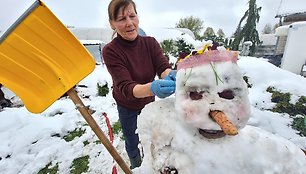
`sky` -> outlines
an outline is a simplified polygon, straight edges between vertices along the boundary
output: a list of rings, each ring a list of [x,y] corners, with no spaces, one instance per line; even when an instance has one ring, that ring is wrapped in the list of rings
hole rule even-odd
[[[300,76],[279,68],[260,58],[239,56],[238,65],[241,71],[252,85],[249,89],[248,97],[250,101],[251,114],[246,126],[240,130],[237,136],[224,138],[216,141],[216,146],[212,140],[202,142],[205,148],[203,155],[194,155],[194,157],[203,158],[200,162],[201,167],[209,166],[208,163],[227,164],[231,167],[235,167],[236,155],[243,159],[243,164],[250,162],[266,167],[243,168],[232,168],[225,173],[238,173],[244,169],[248,169],[245,173],[255,173],[259,168],[266,171],[256,173],[287,173],[285,172],[271,172],[272,169],[278,170],[285,166],[293,166],[299,163],[301,167],[297,167],[292,170],[302,170],[306,165],[305,157],[300,148],[306,149],[306,138],[297,134],[298,132],[289,126],[293,120],[288,114],[269,111],[276,103],[271,102],[271,94],[265,90],[271,86],[284,93],[291,92],[291,102],[295,103],[300,96],[306,96],[306,79]],[[34,114],[27,111],[18,97],[11,91],[4,87],[5,96],[12,101],[15,107],[0,110],[0,171],[7,174],[13,174],[18,173],[23,174],[36,173],[51,162],[51,168],[58,164],[59,173],[68,174],[74,159],[89,155],[89,174],[100,173],[110,173],[114,164],[111,156],[101,144],[96,143],[97,138],[76,109],[72,101],[66,97],[57,100],[41,114]],[[108,136],[108,130],[105,118],[101,115],[104,111],[107,114],[112,126],[118,119],[118,115],[115,102],[110,93],[104,97],[97,96],[97,83],[101,86],[107,83],[110,90],[112,85],[111,77],[105,66],[100,64],[84,79],[78,83],[76,89],[84,104],[95,111],[92,115],[104,133]],[[146,116],[153,119],[158,108],[158,118],[155,123],[159,121],[164,124],[163,120],[176,115],[173,106],[170,101],[175,99],[175,94],[164,100],[158,99],[143,111],[141,116]],[[124,148],[124,143],[119,134],[115,136],[113,144],[124,160],[129,162]],[[63,139],[66,134],[78,128],[85,130],[84,134],[68,142]],[[135,169],[135,173],[142,173],[150,164],[144,162],[141,168]],[[212,173],[229,169],[219,164],[218,168],[207,173]],[[182,139],[190,138],[183,134],[179,134]],[[122,174],[120,167],[116,165],[118,172]],[[193,148],[194,152],[198,152],[199,148]],[[162,33],[155,32],[156,36]],[[231,153],[235,156],[226,156]],[[277,165],[281,167],[270,168]],[[270,160],[277,155],[276,159]],[[83,142],[88,142],[87,146]],[[180,157],[178,161],[183,161]],[[84,98],[81,96],[90,96]],[[197,142],[198,146],[202,144]]]
[[[161,0],[153,1],[135,0],[140,20],[140,25],[143,29],[155,27],[157,28],[164,27],[175,27],[175,24],[181,19],[190,16],[198,17],[202,20],[204,29],[207,27],[213,27],[216,32],[220,27],[228,37],[235,31],[239,21],[248,7],[247,0],[233,1],[225,0],[201,1],[191,0],[187,1],[179,0],[171,0],[165,1]],[[62,22],[66,25],[78,27],[109,27],[107,12],[107,7],[110,1],[106,0],[44,0],[45,3]],[[257,30],[262,31],[265,25],[269,24],[273,25],[279,21],[275,19],[275,15],[290,12],[296,12],[306,11],[306,1],[300,0],[257,0],[257,5],[262,7],[261,17]],[[35,0],[1,0],[0,13],[0,31],[4,32]]]

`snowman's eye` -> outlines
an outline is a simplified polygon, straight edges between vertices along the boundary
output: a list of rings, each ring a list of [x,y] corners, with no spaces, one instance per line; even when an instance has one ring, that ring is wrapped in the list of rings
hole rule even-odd
[[[189,97],[190,95],[191,100],[199,100],[203,98],[203,92],[199,92],[193,91],[195,92],[190,92]]]
[[[222,98],[230,100],[234,98],[234,94],[232,90],[225,90],[219,93],[218,94],[220,98]]]

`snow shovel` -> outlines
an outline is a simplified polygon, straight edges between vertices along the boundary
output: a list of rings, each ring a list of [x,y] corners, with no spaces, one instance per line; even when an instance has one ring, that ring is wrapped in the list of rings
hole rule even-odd
[[[43,2],[36,0],[33,4],[0,38],[0,82],[19,96],[28,110],[33,113],[38,113],[42,112],[64,94],[67,93],[89,125],[102,143],[113,157],[125,173],[132,173],[129,168],[112,145],[88,111],[77,94],[73,87],[80,81],[93,71],[95,67],[95,62],[92,56],[78,40],[57,18],[47,7]]]

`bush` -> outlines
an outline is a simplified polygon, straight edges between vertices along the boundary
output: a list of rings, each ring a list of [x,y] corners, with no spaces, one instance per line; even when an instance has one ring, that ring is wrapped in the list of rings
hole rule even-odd
[[[105,97],[109,92],[108,83],[104,84],[106,85],[101,86],[99,85],[101,84],[97,83],[98,96],[104,96]]]
[[[164,41],[160,43],[161,47],[162,48],[165,55],[165,56],[170,57],[170,55],[171,55],[178,58],[179,54],[182,52],[184,52],[188,54],[194,49],[194,46],[191,44],[187,44],[184,39],[180,38],[182,39],[175,40],[171,39],[165,40]]]
[[[169,39],[167,40],[163,40],[160,44],[161,47],[163,51],[165,56],[169,58],[170,56],[171,54],[172,56],[174,52],[175,54],[176,47],[175,49],[174,41],[173,39]]]

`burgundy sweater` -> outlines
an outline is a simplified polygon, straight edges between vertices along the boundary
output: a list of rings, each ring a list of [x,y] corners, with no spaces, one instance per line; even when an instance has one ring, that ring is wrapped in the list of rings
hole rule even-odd
[[[103,48],[103,58],[108,70],[112,77],[113,83],[113,96],[117,103],[122,106],[132,110],[138,110],[143,108],[147,104],[155,100],[154,96],[142,98],[138,98],[134,97],[133,92],[133,88],[138,84],[145,84],[153,81],[156,75],[160,76],[163,71],[168,68],[171,68],[168,61],[164,56],[161,48],[158,42],[152,37],[145,37],[139,36],[133,41],[129,41],[125,40],[119,35],[115,38]]]

